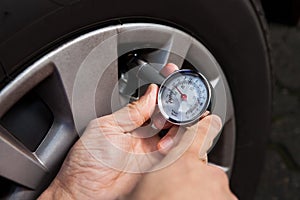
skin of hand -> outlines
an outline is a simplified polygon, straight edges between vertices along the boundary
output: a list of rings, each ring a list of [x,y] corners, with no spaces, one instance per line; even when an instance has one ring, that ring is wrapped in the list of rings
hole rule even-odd
[[[141,174],[151,168],[163,159],[163,154],[167,154],[180,141],[174,136],[179,128],[167,122],[159,113],[155,113],[155,107],[158,87],[155,85],[150,85],[144,96],[139,100],[112,114],[91,121],[82,136],[71,149],[60,171],[57,176],[48,188],[39,198],[40,200],[47,199],[117,199],[131,192],[141,178]],[[166,136],[161,139],[156,135],[151,133],[149,137],[149,132],[154,131],[148,126],[142,126],[151,117],[154,126],[160,129],[171,128]],[[128,153],[139,154],[144,154],[157,151],[161,152],[151,157],[147,157],[148,161],[143,158],[142,162],[134,156],[128,156]],[[168,64],[160,73],[166,76],[179,68],[173,64]],[[203,142],[207,145],[200,151],[206,153],[211,144],[210,142]],[[133,135],[138,136],[144,135],[148,137],[132,137]],[[128,171],[135,171],[135,173],[128,173]]]
[[[140,134],[151,131],[149,127],[141,127],[150,117],[155,110],[156,100],[158,88],[155,84],[151,84],[145,94],[138,101],[134,102],[114,113],[91,121],[81,138],[74,145],[67,156],[59,173],[47,190],[41,195],[39,199],[67,199],[116,199],[121,196],[130,192],[135,186],[137,182],[141,177],[141,173],[128,173],[125,171],[133,171],[138,164],[141,172],[153,166],[160,158],[154,158],[149,162],[143,162],[145,165],[139,165],[139,163],[133,162],[128,153],[147,153],[157,151],[160,139],[158,135],[146,138],[132,137],[132,134]],[[119,162],[125,163],[124,168],[118,169],[114,169],[106,165],[118,166]],[[103,155],[106,157],[97,157],[97,155]]]
[[[130,163],[130,158],[126,159],[128,156],[128,152],[133,153],[147,153],[155,151],[162,151],[161,155],[171,148],[171,144],[166,141],[164,145],[165,138],[161,139],[156,135],[146,138],[132,137],[133,134],[138,135],[147,135],[147,133],[153,131],[150,127],[140,127],[152,116],[152,120],[158,130],[169,128],[173,126],[165,121],[160,114],[155,113],[156,101],[158,89],[153,83],[139,100],[112,114],[91,121],[82,136],[71,149],[58,174],[51,184],[42,194],[39,198],[40,200],[47,199],[115,199],[132,191],[138,181],[141,177],[141,173],[150,168],[162,158],[158,155],[143,165],[139,165],[138,160]],[[162,75],[167,76],[179,68],[173,64],[167,64],[161,71]],[[135,165],[139,166],[140,173],[126,173]],[[125,169],[115,169],[108,165],[119,166],[125,163]],[[104,155],[106,158],[96,156],[94,155]],[[118,160],[121,163],[113,163]],[[116,150],[118,147],[121,151]]]
[[[160,170],[149,173],[145,175],[131,194],[125,199],[136,200],[164,200],[168,199],[177,200],[187,199],[224,200],[237,200],[237,197],[230,191],[228,178],[222,170],[214,166],[211,166],[199,160],[199,154],[201,154],[201,149],[209,139],[206,139],[213,135],[212,139],[220,130],[222,125],[220,118],[214,115],[210,115],[201,120],[198,124],[188,128],[185,132],[183,137],[196,131],[197,134],[192,144],[176,162]],[[175,151],[177,147],[171,149],[164,159],[165,159]],[[178,145],[180,147],[180,141]]]

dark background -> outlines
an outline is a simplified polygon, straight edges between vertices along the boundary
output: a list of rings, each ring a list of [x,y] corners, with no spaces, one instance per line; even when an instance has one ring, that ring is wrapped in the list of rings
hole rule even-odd
[[[272,129],[268,146],[263,170],[261,174],[260,182],[257,189],[255,200],[300,200],[300,106],[300,22],[299,18],[300,12],[300,0],[275,1],[264,0],[262,1],[269,25],[269,41],[271,45],[272,53],[273,77],[274,77],[273,100]]]
[[[257,190],[256,200],[265,200],[269,199],[274,200],[280,199],[287,200],[293,200],[300,199],[300,168],[298,163],[300,163],[300,26],[296,26],[292,27],[280,24],[270,24],[270,38],[272,49],[273,68],[274,82],[275,86],[273,90],[273,101],[272,130],[266,154],[263,172],[262,170],[260,183]]]

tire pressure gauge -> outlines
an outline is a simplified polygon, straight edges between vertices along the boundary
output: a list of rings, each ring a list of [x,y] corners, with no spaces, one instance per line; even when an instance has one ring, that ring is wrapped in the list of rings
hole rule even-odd
[[[208,108],[210,104],[212,96],[212,90],[210,84],[206,78],[201,74],[197,72],[190,70],[178,70],[173,73],[166,78],[162,83],[159,89],[158,96],[158,105],[161,112],[165,119],[174,124],[179,125],[185,125],[194,122],[200,118]]]

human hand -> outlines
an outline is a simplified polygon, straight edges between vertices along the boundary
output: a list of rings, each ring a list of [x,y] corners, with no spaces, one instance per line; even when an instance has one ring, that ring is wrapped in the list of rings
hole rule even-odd
[[[166,123],[156,111],[156,102],[158,87],[152,83],[148,89],[144,96],[137,101],[112,114],[91,121],[80,139],[75,144],[70,151],[59,173],[47,190],[38,199],[115,199],[123,195],[128,193],[133,189],[140,178],[142,173],[150,169],[164,157],[157,151],[164,151],[172,146],[163,145],[164,138],[160,139],[157,134],[160,129],[171,128],[170,124]],[[166,66],[161,73],[165,76],[174,71],[177,67],[171,64]],[[150,124],[146,126],[141,126],[155,113],[152,121],[159,130],[153,130]]]
[[[127,198],[131,200],[137,200],[141,199],[146,200],[150,200],[173,199],[171,200],[192,199],[219,200],[235,200],[237,199],[231,191],[230,191],[228,178],[222,170],[214,166],[207,165],[207,163],[203,162],[199,159],[210,147],[213,139],[215,138],[222,126],[220,118],[214,115],[210,115],[201,120],[200,122],[186,129],[179,130],[178,133],[185,132],[176,148],[172,148],[162,162],[169,157],[175,152],[177,147],[180,148],[181,142],[186,140],[191,134],[195,133],[197,134],[192,144],[176,162],[169,166],[150,173],[144,176],[131,195],[130,194]]]

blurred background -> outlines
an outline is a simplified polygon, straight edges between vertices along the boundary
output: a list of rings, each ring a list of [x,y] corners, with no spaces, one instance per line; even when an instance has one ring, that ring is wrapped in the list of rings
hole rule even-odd
[[[287,0],[283,1],[277,0],[262,0],[263,5],[269,27],[269,40],[272,51],[272,61],[274,82],[273,95],[273,106],[272,129],[265,159],[264,168],[261,174],[260,182],[257,189],[255,200],[277,200],[281,199],[288,200],[300,200],[300,19],[300,0]]]

